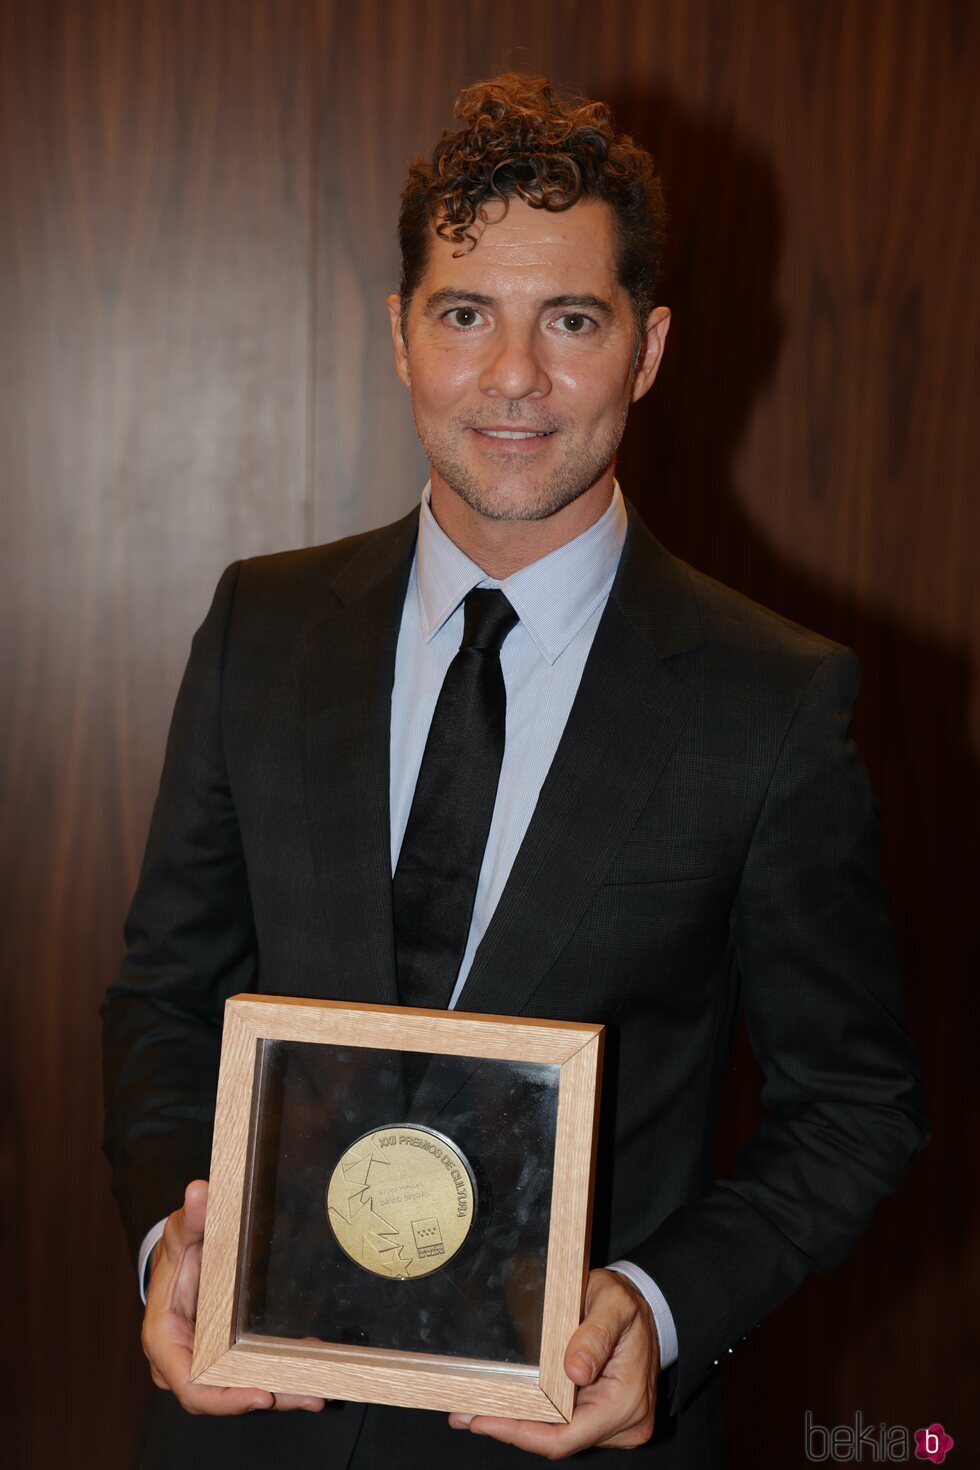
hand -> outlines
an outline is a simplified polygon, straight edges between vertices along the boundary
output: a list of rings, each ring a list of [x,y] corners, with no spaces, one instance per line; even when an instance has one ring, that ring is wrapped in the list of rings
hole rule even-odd
[[[192,1414],[236,1415],[255,1409],[306,1409],[315,1413],[323,1407],[325,1399],[289,1394],[277,1394],[257,1389],[222,1388],[192,1383],[190,1374],[208,1190],[207,1181],[197,1180],[187,1185],[183,1207],[168,1216],[162,1239],[155,1247],[142,1331],[142,1347],[149,1361],[152,1380],[157,1387],[175,1393],[183,1408]]]
[[[564,1372],[580,1388],[571,1421],[558,1424],[454,1413],[449,1416],[450,1426],[491,1437],[552,1460],[562,1459],[590,1446],[632,1448],[648,1441],[653,1431],[659,1356],[659,1342],[651,1310],[642,1295],[622,1274],[598,1268],[590,1273],[586,1295],[584,1319],[569,1341],[564,1360]]]

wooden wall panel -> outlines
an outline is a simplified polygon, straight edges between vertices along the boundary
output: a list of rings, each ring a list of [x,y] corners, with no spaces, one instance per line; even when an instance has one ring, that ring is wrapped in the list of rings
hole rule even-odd
[[[28,1328],[25,1351],[8,1377],[26,1427],[21,1464],[55,1463],[69,1431],[102,1467],[127,1465],[145,1390],[133,1292],[101,1160],[96,1005],[118,955],[120,922],[135,878],[176,680],[218,572],[233,556],[347,534],[392,518],[415,502],[426,472],[392,363],[383,297],[396,283],[395,212],[408,154],[433,143],[462,84],[507,66],[533,68],[607,100],[658,157],[672,213],[663,298],[675,312],[663,372],[631,423],[620,468],[624,486],[671,549],[779,611],[855,646],[866,669],[857,733],[881,799],[913,1032],[925,1051],[935,1141],[842,1271],[810,1285],[741,1350],[729,1369],[730,1463],[766,1470],[803,1463],[803,1410],[824,1424],[943,1422],[965,1447],[980,1429],[965,1383],[976,1357],[975,1094],[963,1006],[980,959],[972,916],[980,794],[980,680],[977,289],[980,16],[958,0],[407,0],[59,1],[36,7],[0,0],[0,388],[3,402],[0,645],[6,720],[0,728],[5,1100],[16,1129],[4,1155],[6,1259],[21,1264],[9,1303]],[[727,1168],[757,1115],[755,1068],[743,1042],[730,1077],[718,1155]],[[85,1323],[91,1341],[79,1368],[76,1333],[50,1334],[63,1322]],[[86,1266],[66,1269],[65,1234]],[[63,1413],[48,1412],[53,1381]]]
[[[310,15],[301,4],[141,3],[132,4],[5,4],[2,13],[0,184],[0,395],[3,417],[1,617],[4,716],[0,725],[5,1114],[17,1126],[5,1157],[2,1218],[5,1310],[27,1336],[4,1334],[13,1362],[3,1377],[24,1430],[19,1465],[126,1465],[148,1395],[147,1370],[138,1346],[138,1300],[99,1146],[102,1112],[97,1005],[121,954],[121,922],[136,878],[177,680],[220,570],[237,556],[306,539],[310,287]]]

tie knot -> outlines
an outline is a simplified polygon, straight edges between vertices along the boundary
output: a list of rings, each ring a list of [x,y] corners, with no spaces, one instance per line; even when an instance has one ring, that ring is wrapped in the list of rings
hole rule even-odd
[[[498,653],[509,633],[518,621],[518,615],[500,589],[474,589],[466,596],[464,606],[464,632],[460,649],[474,648]]]

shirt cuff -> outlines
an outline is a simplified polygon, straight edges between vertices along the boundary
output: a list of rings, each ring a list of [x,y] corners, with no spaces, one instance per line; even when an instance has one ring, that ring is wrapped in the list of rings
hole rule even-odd
[[[664,1370],[676,1361],[678,1354],[677,1334],[673,1316],[665,1298],[657,1285],[649,1275],[634,1263],[621,1260],[611,1264],[606,1268],[624,1275],[641,1293],[651,1308],[658,1337],[660,1352],[660,1369]]]
[[[154,1247],[163,1235],[167,1218],[163,1218],[148,1231],[141,1244],[138,1257],[138,1281],[142,1301],[145,1306],[147,1291],[147,1266]]]

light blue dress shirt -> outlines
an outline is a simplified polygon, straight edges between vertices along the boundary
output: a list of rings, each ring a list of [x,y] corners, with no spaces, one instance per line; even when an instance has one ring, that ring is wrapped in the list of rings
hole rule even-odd
[[[390,728],[390,817],[392,874],[396,867],[432,717],[445,675],[462,641],[465,595],[475,587],[502,588],[520,620],[503,643],[501,662],[507,697],[505,752],[467,943],[449,1007],[454,1008],[520,847],[575,698],[592,641],[613,584],[626,535],[627,515],[618,483],[602,517],[578,537],[499,582],[489,577],[445,535],[431,511],[428,484],[423,492],[418,539],[402,614],[396,657]],[[631,1261],[617,1261],[610,1266],[631,1280],[651,1306],[659,1339],[662,1369],[677,1358],[676,1328],[665,1298],[649,1275]],[[166,1222],[161,1221],[148,1232],[140,1249],[139,1276],[145,1302],[145,1266]]]

